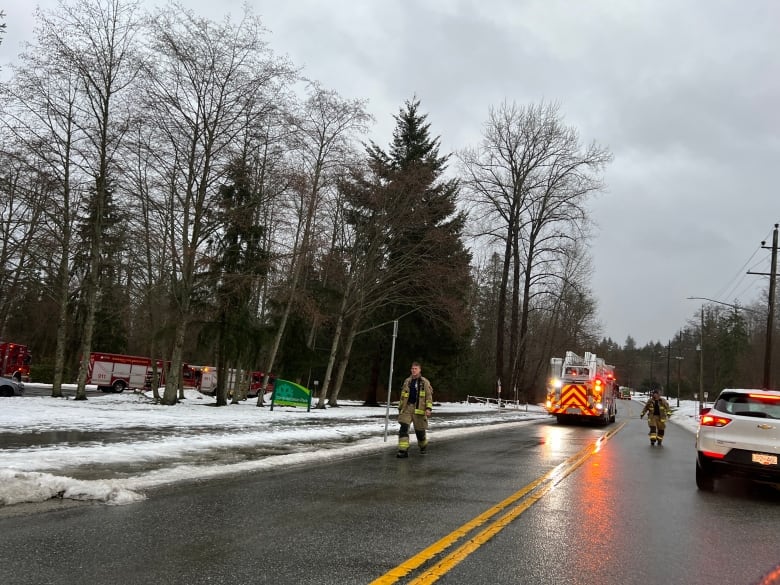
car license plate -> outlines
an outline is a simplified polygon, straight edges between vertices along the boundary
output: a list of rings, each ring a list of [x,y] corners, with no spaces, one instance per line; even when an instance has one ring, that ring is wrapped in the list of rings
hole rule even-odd
[[[566,414],[581,414],[581,410],[579,408],[575,407],[568,407],[566,410]]]
[[[777,456],[759,453],[752,453],[752,461],[764,465],[777,465]]]

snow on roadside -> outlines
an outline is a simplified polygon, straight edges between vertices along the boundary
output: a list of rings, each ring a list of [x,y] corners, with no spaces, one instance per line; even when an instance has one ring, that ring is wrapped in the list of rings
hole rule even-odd
[[[0,453],[0,505],[45,501],[52,498],[97,501],[112,504],[125,504],[144,499],[144,491],[167,484],[305,463],[328,457],[349,457],[393,446],[396,428],[393,410],[345,402],[343,407],[325,409],[257,408],[254,399],[218,409],[207,406],[215,401],[194,391],[186,393],[187,399],[173,407],[158,406],[140,394],[99,395],[86,401],[33,397],[0,399],[0,437],[19,438],[20,447],[4,447]],[[508,424],[548,417],[540,407],[530,405],[528,412],[482,404],[449,403],[436,406],[439,413],[480,413],[480,424]],[[446,417],[433,422],[432,434],[440,438],[481,431],[481,427],[449,429]],[[124,477],[106,478],[113,468],[134,470]],[[251,451],[243,461],[231,456],[238,450]],[[21,437],[40,436],[39,444],[27,444]],[[104,477],[77,478],[71,475],[100,475]],[[386,422],[390,425],[385,443]]]

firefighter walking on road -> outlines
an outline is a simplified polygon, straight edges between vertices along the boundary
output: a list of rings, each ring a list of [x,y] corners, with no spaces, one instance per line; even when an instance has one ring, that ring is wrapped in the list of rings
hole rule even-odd
[[[432,415],[433,395],[433,389],[428,379],[421,376],[421,365],[417,362],[413,362],[411,368],[411,376],[406,379],[402,386],[398,410],[399,433],[397,458],[407,458],[410,444],[409,425],[413,425],[420,453],[425,454],[428,443],[426,433],[428,426],[428,418]]]
[[[666,419],[671,415],[671,408],[668,402],[664,398],[660,396],[660,393],[657,389],[652,391],[652,395],[645,405],[640,415],[640,420],[646,413],[648,414],[649,436],[651,445],[655,445],[657,440],[658,445],[661,446],[663,441],[666,423]]]

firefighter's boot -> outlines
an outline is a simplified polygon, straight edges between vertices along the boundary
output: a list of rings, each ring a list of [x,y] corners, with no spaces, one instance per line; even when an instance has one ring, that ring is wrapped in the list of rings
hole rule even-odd
[[[409,424],[400,424],[398,443],[398,449],[397,458],[408,458],[408,451],[410,443],[409,440]]]
[[[425,429],[420,431],[415,431],[419,449],[421,454],[425,454],[427,449],[427,443],[428,443]]]
[[[656,441],[658,437],[657,436],[656,427],[650,427],[649,437],[651,445],[655,445]]]

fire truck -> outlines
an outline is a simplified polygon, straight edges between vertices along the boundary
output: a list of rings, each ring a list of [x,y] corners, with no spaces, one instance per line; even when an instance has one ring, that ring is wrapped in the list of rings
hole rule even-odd
[[[228,396],[232,396],[233,391],[239,386],[240,377],[248,377],[248,382],[247,397],[252,398],[257,396],[258,392],[261,387],[265,375],[263,371],[242,372],[232,368],[228,370],[228,376],[225,382]],[[213,395],[216,393],[217,383],[217,369],[211,366],[190,366],[201,371],[201,383],[197,388],[202,394]],[[268,386],[265,392],[272,392],[275,376],[272,374],[269,378]]]
[[[91,352],[90,356],[86,384],[96,384],[99,391],[121,393],[127,388],[136,389],[148,389],[152,380],[152,359],[148,357],[96,352]],[[182,367],[182,387],[187,388],[199,388],[201,377],[200,370],[184,363]],[[158,359],[156,362],[160,385],[165,384],[165,378],[169,363]]]
[[[567,351],[564,358],[550,358],[550,378],[547,389],[546,410],[557,418],[560,423],[578,420],[589,420],[599,422],[606,425],[616,420],[618,387],[614,372],[614,367],[605,363],[604,359],[586,351],[583,358],[573,352]]]
[[[32,356],[26,345],[10,342],[0,341],[0,376],[14,379],[18,382],[30,382],[30,365],[32,360]]]

